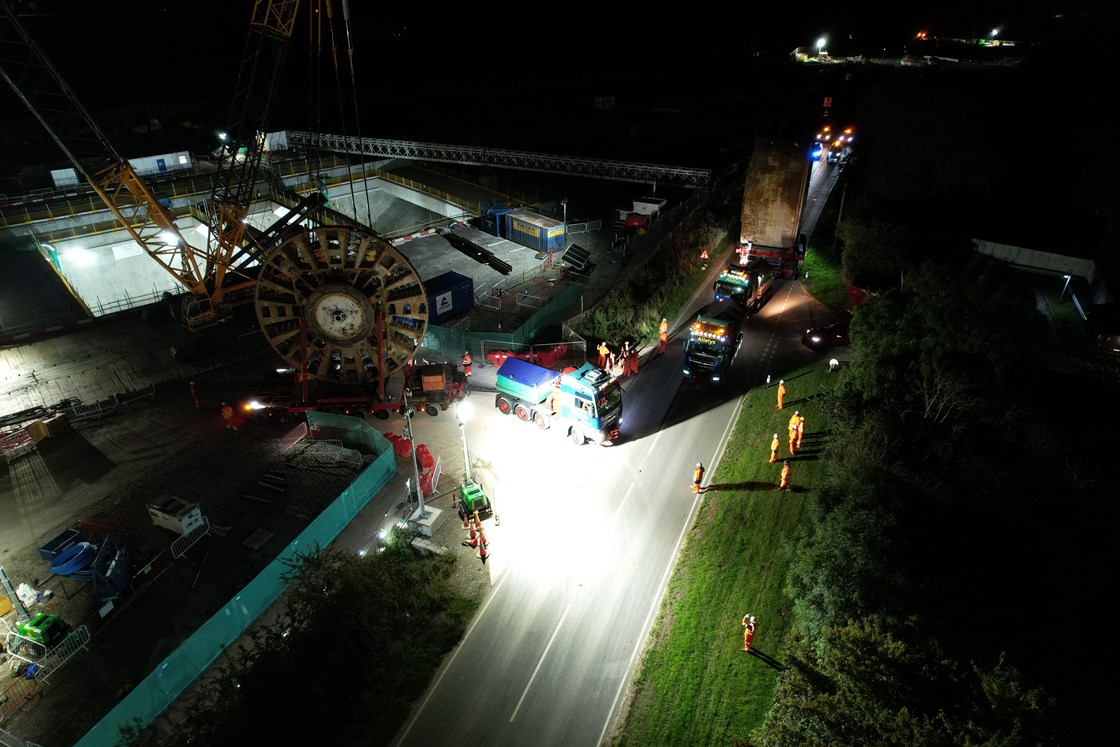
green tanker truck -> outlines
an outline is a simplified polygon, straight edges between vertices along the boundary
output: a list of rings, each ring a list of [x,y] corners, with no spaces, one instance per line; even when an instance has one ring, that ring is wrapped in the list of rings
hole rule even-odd
[[[602,445],[609,445],[618,438],[622,417],[622,390],[617,379],[610,374],[588,363],[559,372],[516,358],[507,358],[497,370],[495,405],[502,414],[513,414],[522,422],[532,422],[543,430],[554,428],[563,431],[577,446],[589,441]]]

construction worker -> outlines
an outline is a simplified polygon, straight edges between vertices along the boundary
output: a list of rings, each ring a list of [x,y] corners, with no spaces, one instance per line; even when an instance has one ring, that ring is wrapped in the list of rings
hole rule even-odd
[[[749,652],[753,642],[757,626],[754,616],[747,614],[743,616],[742,624],[744,628],[743,651]]]
[[[791,417],[788,424],[788,437],[790,441],[796,443],[797,427],[800,417],[799,411],[796,411]]]
[[[227,402],[221,402],[221,415],[225,424],[225,428],[228,429],[237,430],[237,427],[233,423],[233,409]]]
[[[795,456],[795,453],[797,441],[796,430],[791,430],[789,434],[789,438],[788,442],[789,446],[789,452],[791,457]]]
[[[796,442],[797,447],[800,448],[801,446],[805,430],[805,416],[799,416],[796,431],[797,435]]]
[[[786,388],[784,384],[784,380],[780,380],[777,390],[777,409],[781,410],[783,409],[784,399],[787,392]]]
[[[610,355],[610,351],[605,341],[601,341],[597,347],[599,357],[598,360],[598,367],[601,369],[607,370],[608,366],[608,362]]]
[[[631,365],[630,360],[633,353],[631,350],[629,341],[625,341],[618,357],[622,370],[620,375],[627,378],[630,374]]]
[[[775,433],[772,440],[771,444],[771,448],[770,463],[777,463],[777,453],[780,446],[780,441],[777,433]]]
[[[782,468],[780,480],[779,490],[790,490],[790,479],[791,469],[789,460],[785,460]]]
[[[629,375],[638,375],[639,352],[636,346],[630,348],[627,358],[628,359]]]
[[[201,410],[201,394],[199,386],[192,380],[189,385],[190,387],[190,394],[196,410]]]
[[[667,319],[663,317],[660,323],[659,330],[659,354],[664,354],[667,345],[668,333],[668,326]]]
[[[693,489],[694,494],[699,494],[701,491],[701,484],[704,473],[704,467],[699,461],[696,465],[694,472]]]
[[[469,351],[465,351],[463,357],[462,362],[465,377],[470,378],[472,374],[472,368],[473,360]]]

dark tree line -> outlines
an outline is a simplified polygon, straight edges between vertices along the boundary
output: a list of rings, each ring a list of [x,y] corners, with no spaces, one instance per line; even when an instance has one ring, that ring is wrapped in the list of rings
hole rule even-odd
[[[846,275],[875,274],[895,281],[856,310],[851,325],[853,356],[832,402],[839,426],[829,441],[827,483],[813,498],[811,527],[791,544],[787,589],[795,605],[799,644],[781,681],[761,744],[913,745],[974,744],[1004,745],[1076,743],[1092,732],[1094,688],[1073,672],[1097,650],[1088,620],[1099,620],[1109,506],[1106,467],[1117,398],[1113,389],[1053,369],[1054,348],[1043,343],[1048,333],[1027,278],[1006,266],[970,251],[982,205],[1007,201],[991,191],[1005,187],[1008,167],[996,160],[971,96],[942,81],[928,91],[874,90],[867,108],[889,118],[861,125],[875,134],[850,174],[848,213],[838,229]],[[1063,622],[1082,633],[1074,641],[1060,632]]]

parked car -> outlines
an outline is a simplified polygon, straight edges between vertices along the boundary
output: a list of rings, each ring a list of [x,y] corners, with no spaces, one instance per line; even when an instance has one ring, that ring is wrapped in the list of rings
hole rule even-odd
[[[848,324],[844,322],[836,322],[823,326],[806,330],[802,340],[803,344],[810,348],[819,350],[849,344],[849,333]]]

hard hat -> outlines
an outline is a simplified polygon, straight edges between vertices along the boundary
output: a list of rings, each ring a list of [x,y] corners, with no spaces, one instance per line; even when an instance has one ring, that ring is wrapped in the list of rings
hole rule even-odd
[[[794,415],[797,416],[799,416],[799,411],[795,411]]]
[[[787,459],[788,460],[784,460],[784,464],[787,465],[789,465],[789,460]]]
[[[702,465],[699,461],[696,466],[699,467],[703,466]]]
[[[773,437],[774,439],[778,438],[778,434],[776,432]]]
[[[753,623],[755,622],[755,617],[753,616],[750,617],[750,622]]]
[[[784,384],[784,380],[779,380],[780,385],[781,384]]]

